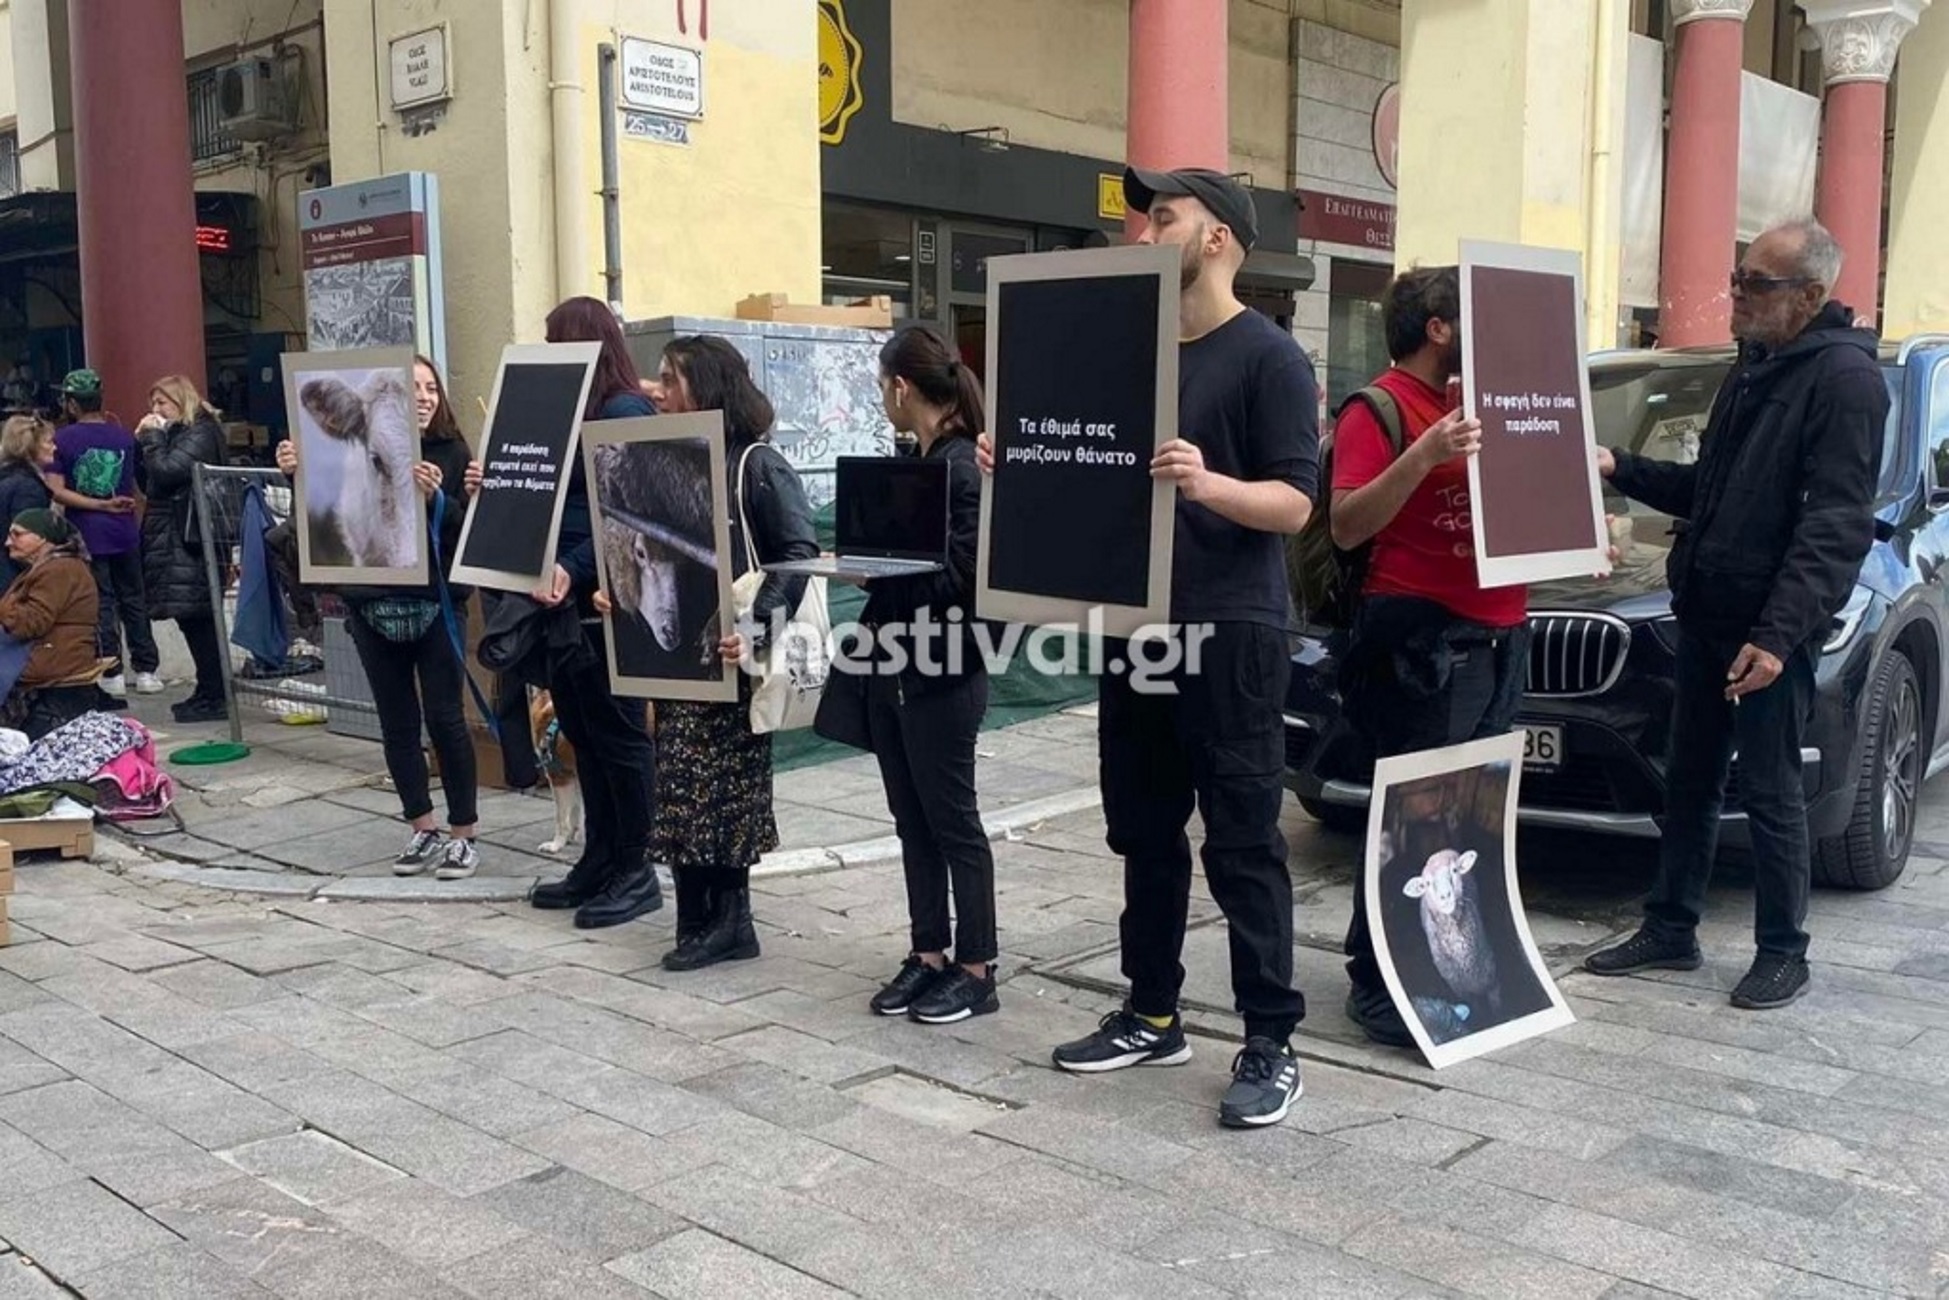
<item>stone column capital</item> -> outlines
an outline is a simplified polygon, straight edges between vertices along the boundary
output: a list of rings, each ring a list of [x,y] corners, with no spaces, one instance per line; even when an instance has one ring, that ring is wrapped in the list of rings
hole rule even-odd
[[[1751,9],[1753,0],[1672,0],[1671,8],[1672,20],[1675,26],[1682,26],[1690,22],[1708,20],[1723,20],[1743,22]]]
[[[1799,0],[1808,25],[1820,39],[1825,83],[1830,86],[1850,82],[1887,82],[1892,75],[1900,45],[1932,0]]]

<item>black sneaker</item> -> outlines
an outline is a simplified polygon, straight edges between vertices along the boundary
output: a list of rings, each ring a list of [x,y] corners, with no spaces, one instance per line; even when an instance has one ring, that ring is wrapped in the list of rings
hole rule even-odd
[[[910,955],[903,963],[899,971],[869,1002],[870,1009],[876,1014],[886,1016],[904,1015],[936,983],[945,976],[947,970],[928,967],[918,956]]]
[[[1415,1040],[1386,989],[1355,984],[1350,989],[1345,1006],[1345,1014],[1371,1042],[1390,1047],[1410,1048],[1415,1046]]]
[[[976,976],[963,967],[954,966],[912,1003],[909,1013],[913,1019],[926,1024],[945,1024],[997,1012],[1000,1006],[992,967],[986,976]]]
[[[1752,1010],[1771,1009],[1785,1006],[1799,998],[1807,989],[1810,977],[1807,963],[1804,958],[1761,953],[1730,996],[1733,1007]]]
[[[1603,976],[1621,976],[1652,969],[1697,970],[1702,964],[1702,956],[1694,938],[1675,939],[1662,936],[1642,927],[1629,939],[1613,947],[1590,954],[1584,961],[1584,968],[1591,973]]]
[[[227,720],[229,711],[222,698],[206,699],[193,697],[170,706],[172,717],[178,723],[187,724]]]
[[[1192,1053],[1182,1031],[1181,1020],[1174,1014],[1170,1026],[1157,1029],[1126,1008],[1104,1015],[1095,1034],[1059,1046],[1052,1051],[1053,1064],[1064,1070],[1086,1073],[1106,1072],[1139,1065],[1154,1066],[1178,1065],[1190,1061]]]
[[[393,862],[393,873],[398,876],[416,876],[427,870],[436,860],[442,857],[440,832],[433,830],[414,831],[407,847]]]
[[[455,881],[472,877],[478,868],[479,854],[473,839],[452,838],[448,841],[439,863],[435,868],[436,879],[444,881]]]
[[[1233,1069],[1234,1079],[1220,1103],[1220,1123],[1235,1128],[1268,1126],[1280,1122],[1303,1091],[1300,1064],[1289,1045],[1261,1037],[1252,1037],[1235,1058]]]

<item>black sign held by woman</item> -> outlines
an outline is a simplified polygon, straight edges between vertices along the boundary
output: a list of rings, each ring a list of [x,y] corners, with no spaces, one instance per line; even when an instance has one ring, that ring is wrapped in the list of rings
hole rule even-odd
[[[563,501],[576,454],[577,438],[600,345],[580,342],[507,347],[504,353],[480,447],[482,484],[470,507],[452,572],[454,582],[525,593],[544,587],[554,566]]]
[[[988,401],[996,464],[983,496],[977,583],[977,610],[983,617],[1037,624],[1086,624],[1095,609],[1106,635],[1125,636],[1168,621],[1173,492],[1150,476],[1157,447],[1176,436],[1179,253],[1174,248],[1136,247],[993,258],[989,263]]]

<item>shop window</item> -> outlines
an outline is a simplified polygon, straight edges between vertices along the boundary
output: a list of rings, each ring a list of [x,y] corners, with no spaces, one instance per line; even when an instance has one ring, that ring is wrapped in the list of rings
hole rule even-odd
[[[883,295],[893,298],[895,319],[912,317],[914,273],[914,220],[909,212],[829,202],[823,208],[823,255],[824,299],[831,304],[864,296]]]
[[[1336,259],[1330,273],[1328,340],[1325,374],[1321,377],[1331,410],[1390,366],[1383,317],[1383,298],[1392,277],[1389,267]]]
[[[223,129],[220,86],[220,68],[211,68],[190,74],[187,80],[192,164],[201,164],[236,154],[241,150],[239,141]]]
[[[14,130],[0,132],[0,198],[12,197],[20,192],[18,133]]]

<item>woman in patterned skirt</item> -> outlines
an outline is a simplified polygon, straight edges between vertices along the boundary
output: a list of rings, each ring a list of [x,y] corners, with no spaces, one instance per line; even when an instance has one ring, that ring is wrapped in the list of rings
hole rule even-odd
[[[659,777],[650,857],[672,867],[677,897],[677,945],[661,961],[666,970],[685,971],[759,955],[749,896],[749,868],[779,843],[773,808],[772,738],[748,725],[753,680],[740,672],[736,702],[655,701],[654,733]],[[769,442],[774,407],[753,381],[743,356],[721,337],[693,336],[674,339],[665,349],[653,398],[663,414],[721,410],[724,415],[734,578],[747,570],[744,520],[750,521],[751,544],[761,564],[814,558],[819,554],[810,507],[794,468]],[[764,579],[752,609],[753,638],[731,631],[717,648],[724,661],[737,664],[763,649],[768,629],[797,607],[807,579],[773,574]],[[605,596],[597,606],[606,613],[611,605]]]

